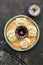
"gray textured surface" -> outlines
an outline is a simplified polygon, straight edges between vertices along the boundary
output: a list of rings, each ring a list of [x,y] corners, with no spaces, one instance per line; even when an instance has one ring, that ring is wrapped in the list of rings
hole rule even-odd
[[[4,39],[4,36],[3,35],[4,26],[5,24],[12,17],[16,15],[19,15],[19,14],[24,14],[29,16],[26,10],[27,6],[28,6],[28,4],[32,3],[33,2],[39,3],[42,7],[43,8],[43,0],[0,0],[0,65],[21,65],[15,60],[15,58],[12,57],[10,53],[8,53],[8,51],[5,48],[6,43]],[[36,22],[37,23],[40,29],[41,32],[40,34],[40,40],[38,41],[38,44],[33,49],[30,50],[25,52],[16,52],[16,51],[13,51],[14,55],[16,55],[22,59],[23,60],[29,65],[43,65],[43,11],[41,12],[41,15],[35,18],[33,18]],[[31,63],[29,64],[29,63]],[[10,49],[11,50],[11,49]],[[12,52],[12,51],[11,52]]]

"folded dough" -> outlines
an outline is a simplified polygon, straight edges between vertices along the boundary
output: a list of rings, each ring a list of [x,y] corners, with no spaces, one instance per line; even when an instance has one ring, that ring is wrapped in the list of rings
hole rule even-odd
[[[27,21],[26,23],[27,19],[25,18],[17,18],[15,21],[16,26],[23,26],[21,25],[26,26],[27,25]]]
[[[30,39],[28,38],[23,38],[25,39],[21,40],[19,44],[21,48],[28,48],[28,47],[30,43]]]
[[[28,31],[28,33],[29,31],[28,36],[36,36],[37,34],[37,30],[35,26],[27,26]]]
[[[7,37],[10,42],[13,42],[17,40],[15,33],[15,30],[12,29],[7,32]]]

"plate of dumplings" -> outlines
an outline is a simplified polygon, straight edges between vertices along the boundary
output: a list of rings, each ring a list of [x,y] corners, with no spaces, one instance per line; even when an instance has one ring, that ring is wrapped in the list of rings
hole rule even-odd
[[[30,49],[34,47],[38,41],[40,36],[40,31],[38,26],[36,22],[29,17],[25,15],[18,15],[13,17],[8,21],[7,22],[5,25],[4,30],[4,36],[6,41],[11,48],[17,51],[25,51]]]

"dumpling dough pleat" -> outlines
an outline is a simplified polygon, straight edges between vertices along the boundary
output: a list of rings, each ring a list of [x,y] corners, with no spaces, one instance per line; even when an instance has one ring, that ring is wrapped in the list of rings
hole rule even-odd
[[[15,21],[16,26],[23,26],[21,25],[26,26],[27,25],[27,21],[26,23],[27,19],[25,18],[17,18]]]
[[[36,36],[37,34],[37,30],[35,26],[27,26],[29,34],[28,32],[29,37],[30,36]]]
[[[7,33],[7,37],[10,42],[13,42],[17,40],[15,33],[15,30],[9,30]]]
[[[28,48],[28,46],[30,43],[30,39],[28,38],[24,38],[26,39],[21,40],[19,44],[21,48]]]

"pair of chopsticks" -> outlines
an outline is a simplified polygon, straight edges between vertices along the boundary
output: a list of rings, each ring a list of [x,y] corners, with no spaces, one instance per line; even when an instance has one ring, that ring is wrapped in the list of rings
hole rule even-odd
[[[29,65],[27,63],[20,58],[15,55],[13,55],[13,54],[5,45],[6,50],[8,50],[8,51],[11,55],[14,59],[15,57],[15,61],[16,59],[20,64],[25,65]]]
[[[27,63],[20,58],[15,55],[13,55],[13,53],[9,50],[10,49],[6,47],[8,46],[3,42],[0,44],[4,44],[3,43],[5,44],[4,48],[10,53],[13,58],[15,58],[15,60],[17,60],[20,64],[25,65],[29,65]]]

